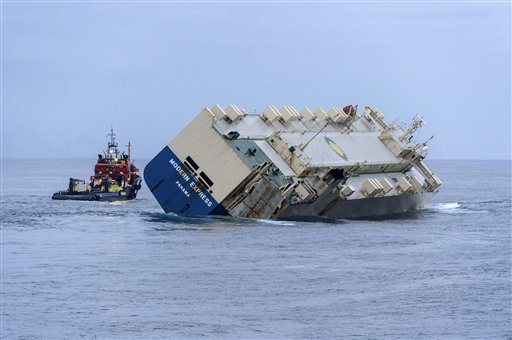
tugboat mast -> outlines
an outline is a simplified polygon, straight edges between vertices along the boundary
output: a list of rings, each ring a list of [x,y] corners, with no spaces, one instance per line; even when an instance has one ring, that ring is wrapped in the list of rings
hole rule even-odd
[[[118,158],[118,154],[117,145],[118,145],[115,140],[115,135],[113,131],[113,127],[111,125],[111,130],[110,134],[106,135],[108,136],[112,139],[111,140],[108,144],[108,152],[109,153],[105,154],[105,158],[110,159],[116,159]]]
[[[128,168],[128,179],[130,182],[131,178],[131,143],[129,142],[127,146],[128,148],[128,156],[127,160]]]

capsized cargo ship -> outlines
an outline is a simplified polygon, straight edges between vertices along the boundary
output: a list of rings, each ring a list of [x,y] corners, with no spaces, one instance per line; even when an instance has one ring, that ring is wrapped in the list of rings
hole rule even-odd
[[[225,215],[262,219],[306,219],[325,218],[330,219],[374,217],[402,213],[425,207],[440,189],[443,182],[424,163],[428,151],[427,142],[415,143],[413,134],[425,123],[421,117],[415,117],[408,129],[396,123],[386,124],[383,114],[376,108],[367,107],[360,113],[355,106],[335,107],[329,110],[318,108],[313,111],[306,107],[299,111],[289,106],[278,108],[270,105],[260,113],[250,113],[232,104],[224,109],[217,105],[204,109],[167,145],[148,163],[144,170],[146,184],[165,212],[183,215]]]

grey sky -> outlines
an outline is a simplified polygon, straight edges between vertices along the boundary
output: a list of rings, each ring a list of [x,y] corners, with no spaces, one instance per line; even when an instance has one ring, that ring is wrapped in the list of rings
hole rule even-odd
[[[132,141],[135,158],[152,158],[204,106],[235,104],[248,110],[260,112],[267,105],[286,105],[330,108],[350,104],[379,107],[387,119],[409,122],[416,113],[422,114],[428,124],[419,134],[419,140],[425,140],[433,134],[430,158],[461,159],[511,159],[511,3],[192,3],[4,3],[2,16],[3,60],[2,157],[93,157],[105,147],[111,123],[122,145]]]

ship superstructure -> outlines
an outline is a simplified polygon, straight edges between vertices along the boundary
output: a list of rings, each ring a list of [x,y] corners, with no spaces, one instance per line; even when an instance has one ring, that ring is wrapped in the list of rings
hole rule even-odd
[[[112,127],[109,136],[110,140],[107,145],[107,149],[102,154],[98,154],[98,158],[94,168],[94,175],[90,178],[92,187],[100,187],[103,180],[108,179],[112,184],[127,185],[133,185],[136,179],[139,183],[141,178],[137,175],[139,170],[134,164],[131,158],[131,143],[127,143],[128,151],[127,155],[124,152],[120,153],[117,148],[118,146],[113,129]]]
[[[299,111],[289,105],[278,109],[271,105],[258,114],[251,114],[233,104],[224,109],[216,105],[203,109],[144,169],[145,181],[164,211],[186,215],[228,215],[263,219],[332,218],[354,218],[395,214],[420,208],[426,205],[439,190],[442,182],[423,162],[428,150],[425,143],[416,143],[413,139],[414,132],[425,123],[417,116],[409,128],[402,128],[397,123],[387,124],[379,109],[366,107],[361,115],[354,106],[325,110],[319,108],[313,111],[306,108]]]

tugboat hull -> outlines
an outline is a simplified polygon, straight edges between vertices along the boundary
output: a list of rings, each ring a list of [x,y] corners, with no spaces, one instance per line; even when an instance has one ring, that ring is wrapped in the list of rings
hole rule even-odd
[[[136,198],[136,191],[132,190],[127,191],[117,192],[100,192],[92,193],[86,192],[70,193],[66,191],[64,192],[57,192],[52,195],[52,199],[57,200],[66,200],[89,201],[106,201],[110,202],[115,201],[122,201],[131,200]]]
[[[52,195],[52,199],[57,200],[69,200],[88,201],[95,201],[99,200],[99,197],[94,193],[70,193],[66,191],[62,192],[58,192]]]
[[[118,192],[93,192],[83,191],[77,192],[61,191],[57,192],[52,195],[52,199],[57,200],[66,200],[89,201],[105,201],[109,202],[116,201],[123,201],[135,199],[137,194],[138,189],[140,189],[140,179],[136,179],[137,184],[133,186],[127,187],[123,190]]]

